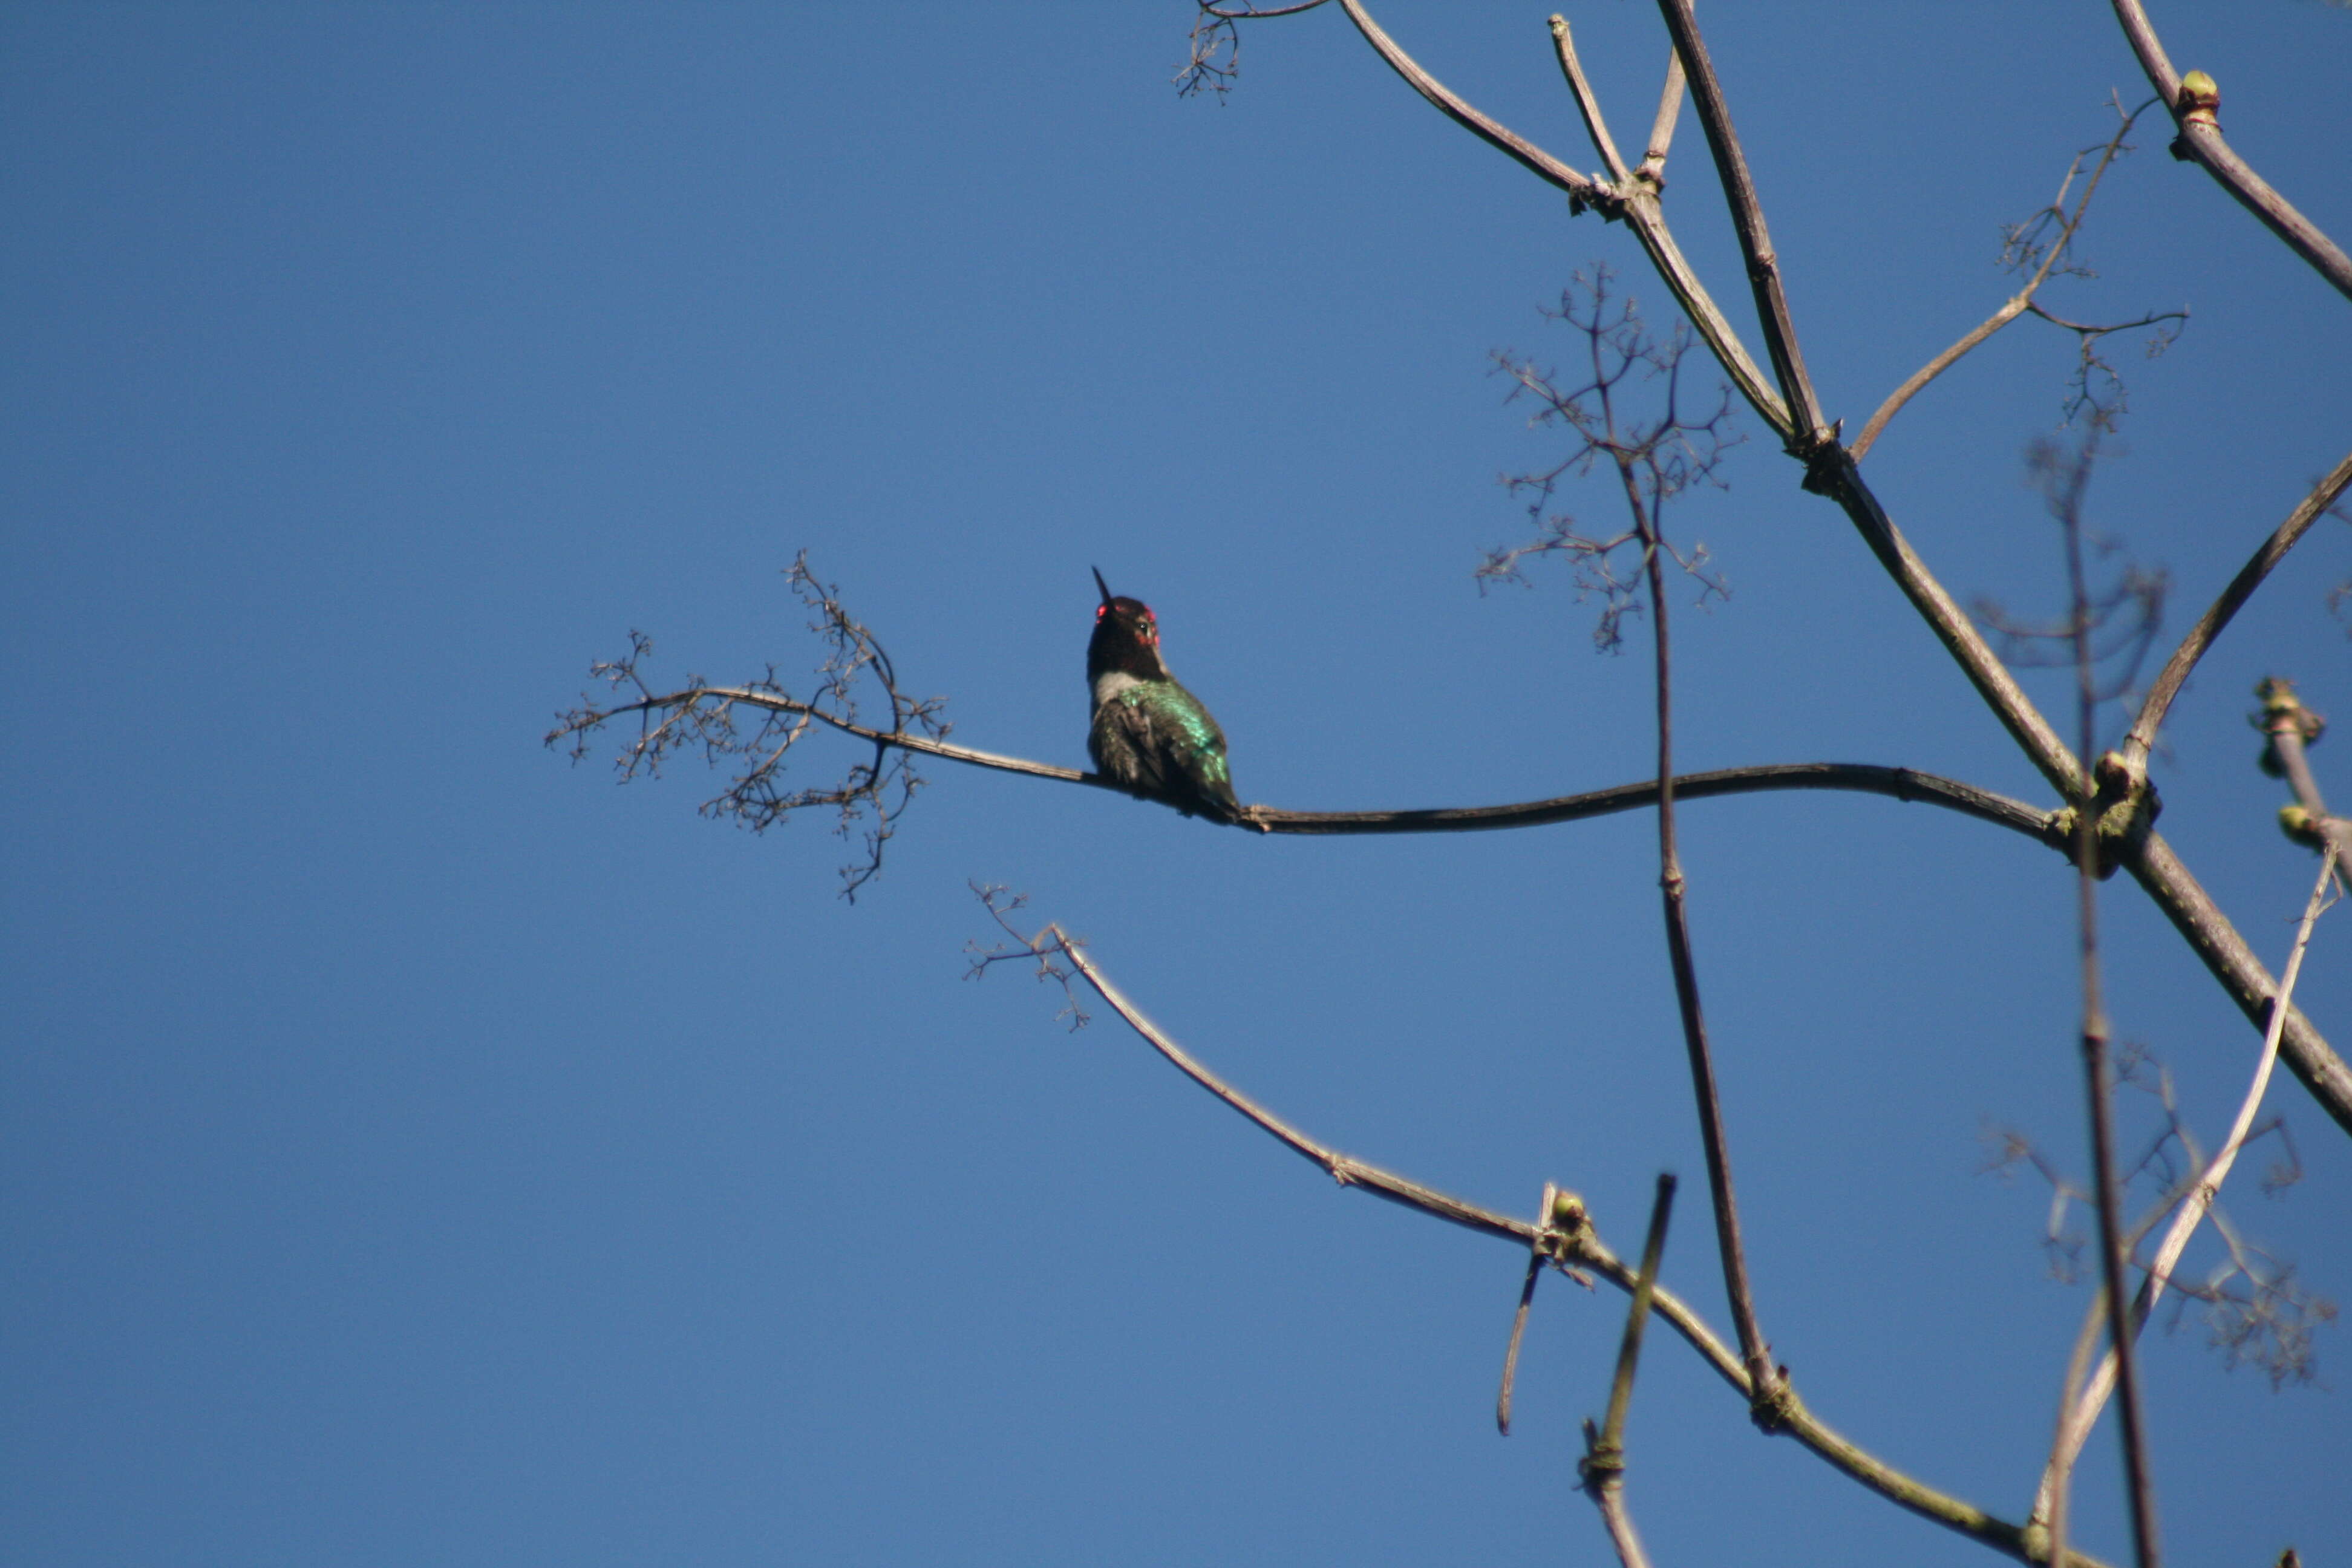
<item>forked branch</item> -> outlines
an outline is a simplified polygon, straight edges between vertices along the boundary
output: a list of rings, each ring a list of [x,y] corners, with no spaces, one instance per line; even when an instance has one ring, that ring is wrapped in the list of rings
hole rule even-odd
[[[1575,51],[1570,26],[1565,17],[1555,14],[1550,19],[1557,59],[1597,151],[1601,153],[1612,177],[1622,190],[1630,174],[1608,130],[1604,117]]]
[[[1806,488],[1835,501],[2013,740],[2053,787],[2069,799],[2081,794],[2074,753],[2023,692],[1958,605],[1901,534],[1846,451],[1832,442],[1816,442],[1800,456],[1807,466]],[[2134,838],[2123,862],[2258,1027],[2266,1017],[2273,982],[2239,933],[2159,835]],[[1624,210],[1662,277],[1732,378],[1733,384],[1786,442],[1801,430],[1672,241],[1651,192],[1627,196]],[[2291,1015],[2282,1050],[2297,1077],[2339,1125],[2352,1133],[2352,1070],[2301,1014]],[[1352,21],[1401,77],[1460,123],[1467,106],[1447,93],[1375,26],[1358,0],[1342,0]]]
[[[2054,201],[2034,218],[2012,230],[2011,245],[2035,244],[2042,252],[2024,285],[1984,321],[1916,371],[1879,406],[1850,449],[1857,463],[1864,458],[1893,417],[1920,391],[1958,361],[2033,306],[2035,294],[2067,258],[2100,182],[2110,164],[2126,149],[2125,139],[2137,119],[2156,100],[2152,100],[2123,116],[2115,134],[2103,146],[2076,153]],[[2083,158],[2095,150],[2098,156],[2071,211],[2065,206],[2069,189],[2082,171]],[[2104,332],[2152,324],[2159,318],[2150,317],[2126,326],[2074,330]],[[2054,226],[2056,233],[2046,238],[2032,233],[2035,225]],[[2011,261],[2011,253],[2004,251],[2004,263]]]
[[[1591,179],[1507,130],[1444,86],[1378,26],[1360,0],[1339,0],[1360,33],[1398,76],[1440,111],[1570,196],[1572,208],[1588,205],[1609,217],[1622,216],[1633,227],[1659,274],[1741,393],[1772,428],[1786,440],[1791,428],[1788,409],[1677,247],[1657,205],[1654,189],[1638,184],[1629,192]],[[1552,17],[1555,32],[1566,28],[1562,18]]]
[[[1163,1058],[1215,1098],[1346,1186],[1357,1187],[1407,1208],[1507,1241],[1517,1249],[1540,1248],[1558,1263],[1587,1268],[1631,1294],[1638,1283],[1638,1271],[1604,1245],[1580,1205],[1567,1205],[1569,1218],[1554,1223],[1562,1207],[1533,1223],[1491,1211],[1331,1149],[1292,1125],[1218,1076],[1174,1042],[1104,974],[1083,947],[1057,924],[1051,923],[992,957],[1051,959],[1075,974]],[[1817,1418],[1786,1383],[1782,1383],[1779,1429],[1851,1478],[1904,1508],[2023,1563],[2042,1563],[2024,1529],[1917,1481],[1860,1447]],[[1685,1301],[1662,1284],[1653,1290],[1653,1308],[1740,1397],[1753,1403],[1752,1389],[1739,1358]],[[2095,1559],[2070,1552],[2069,1568],[2105,1568]]]

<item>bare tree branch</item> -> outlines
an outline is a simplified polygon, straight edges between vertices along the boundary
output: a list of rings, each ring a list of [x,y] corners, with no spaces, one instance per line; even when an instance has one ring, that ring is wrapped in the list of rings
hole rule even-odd
[[[1215,4],[1213,0],[1196,0],[1198,14],[1189,39],[1189,58],[1173,79],[1181,97],[1193,97],[1205,90],[1217,94],[1220,103],[1234,86],[1239,69],[1239,22],[1290,16],[1320,7],[1328,0],[1308,0],[1265,8]]]
[[[1048,924],[1026,942],[1036,954],[1057,953],[1134,1031],[1187,1077],[1345,1186],[1359,1187],[1398,1205],[1527,1247],[1547,1247],[1561,1264],[1581,1265],[1631,1293],[1639,1274],[1603,1245],[1580,1204],[1563,1193],[1551,1215],[1535,1224],[1495,1213],[1332,1150],[1297,1130],[1213,1074],[1170,1038],[1103,974],[1086,952],[1058,924]],[[1931,1488],[1894,1468],[1819,1420],[1785,1381],[1781,1384],[1780,1424],[1777,1426],[1852,1479],[1900,1506],[2021,1562],[2041,1563],[2023,1528]],[[1738,1357],[1680,1297],[1660,1284],[1654,1288],[1653,1309],[1741,1396],[1753,1404],[1751,1386]],[[2070,1568],[2105,1568],[2095,1559],[2070,1552]]]
[[[804,717],[864,741],[961,763],[1116,791],[1119,786],[1091,773],[963,747],[912,731],[896,734],[845,720],[773,689],[701,683],[607,708],[586,702],[561,717],[547,743],[570,742],[575,758],[584,754],[585,736],[606,722],[634,715],[647,722],[639,738],[623,750],[624,778],[658,765],[658,742],[685,743],[682,732],[653,721],[657,713],[708,703],[719,719],[729,704]],[[1723,770],[1678,777],[1674,787],[1683,799],[1791,790],[1826,790],[1874,794],[1937,805],[2031,837],[2063,852],[2071,841],[2074,808],[2046,812],[1967,784],[1910,770],[1874,764],[1815,763]],[[2258,1028],[2265,1021],[2275,984],[2249,947],[2158,833],[2127,831],[2145,817],[2105,807],[2100,821],[2119,828],[2106,847],[2110,860],[2128,869]],[[1244,826],[1272,833],[1333,835],[1505,830],[1573,821],[1652,806],[1658,796],[1654,780],[1561,797],[1493,806],[1322,813],[1291,812],[1262,805],[1246,808]],[[2283,1052],[2297,1078],[2338,1124],[2352,1133],[2352,1070],[2298,1009],[2290,1014]]]
[[[2186,79],[2176,73],[2139,0],[2112,0],[2117,19],[2153,88],[2172,113],[2179,133],[2171,147],[2176,157],[2199,163],[2231,195],[2337,289],[2352,299],[2352,258],[2306,218],[2229,146],[2217,122],[2220,91],[2207,73],[2193,70]]]
[[[1408,85],[1445,115],[1571,196],[1571,208],[1586,205],[1608,216],[1622,216],[1633,226],[1658,272],[1743,395],[1785,440],[1791,427],[1787,408],[1674,241],[1652,191],[1643,186],[1623,193],[1584,176],[1486,116],[1436,80],[1374,22],[1360,0],[1340,0],[1344,9],[1365,39]]]
[[[2255,552],[2195,624],[2158,673],[2121,748],[2127,764],[2142,773],[2160,724],[2193,668],[2242,606],[2300,539],[2352,484],[2352,454],[2348,454],[2304,499]]]
[[[2120,1195],[2115,1167],[2113,1113],[2108,1057],[2109,1023],[2103,999],[2096,899],[2100,863],[2096,811],[2090,780],[2095,766],[2096,710],[2100,700],[2093,647],[2095,613],[2085,574],[2083,499],[2095,463],[2097,431],[2094,429],[2072,466],[2045,468],[2051,501],[2065,539],[2076,689],[2079,758],[2085,786],[2078,802],[2077,901],[2082,999],[2081,1043],[2093,1156],[2093,1193],[2099,1220],[2101,1270],[2107,1305],[2110,1350],[2116,1360],[2127,1490],[2137,1568],[2160,1568],[2161,1552],[2131,1325],[2125,1296]]]
[[[1723,410],[1696,426],[1685,423],[1676,405],[1679,370],[1686,340],[1678,333],[1669,348],[1648,343],[1629,302],[1611,316],[1605,273],[1589,280],[1589,310],[1569,301],[1561,316],[1586,337],[1591,380],[1565,395],[1544,380],[1522,379],[1538,387],[1555,412],[1582,437],[1575,450],[1542,481],[1545,487],[1570,466],[1607,459],[1619,481],[1647,582],[1653,638],[1658,787],[1657,815],[1661,895],[1670,960],[1706,1163],[1721,1266],[1760,1427],[1773,1429],[1780,1384],[1758,1317],[1746,1262],[1727,1137],[1703,1010],[1687,916],[1686,879],[1679,858],[1673,784],[1673,689],[1669,605],[1664,584],[1663,508],[1697,475],[1711,473]],[[1665,380],[1664,411],[1654,420],[1628,426],[1620,420],[1615,394],[1627,376],[1644,363]],[[1694,435],[1711,443],[1693,464],[1685,455]],[[1596,546],[1604,562],[1610,545]]]
[[[1788,436],[1792,450],[1804,454],[1831,437],[1805,366],[1757,191],[1695,17],[1692,0],[1660,0],[1660,6],[1687,78],[1690,92],[1719,174],[1739,241],[1779,387],[1794,424]]]
[[[1549,20],[1559,64],[1590,133],[1612,178],[1622,189],[1630,174],[1608,130],[1602,111],[1583,72],[1574,48],[1570,25],[1564,16],[1555,14]]]
[[[1351,21],[1393,70],[1427,100],[1458,124],[1576,200],[1607,213],[1618,205],[1618,195],[1602,182],[1592,180],[1475,109],[1433,77],[1384,32],[1358,0],[1339,0]]]
[[[1968,784],[1910,769],[1863,763],[1811,763],[1764,765],[1681,775],[1673,784],[1685,800],[1805,789],[1881,795],[1906,803],[1927,803],[2009,829],[2063,852],[2072,827],[2070,812],[2042,810]],[[1552,825],[1649,807],[1656,803],[1658,784],[1647,780],[1591,792],[1504,805],[1349,812],[1296,812],[1259,805],[1244,808],[1245,825],[1265,832],[1315,836],[1508,830]],[[732,704],[807,718],[864,741],[960,763],[1123,793],[1120,786],[1097,773],[965,747],[916,733],[891,734],[833,716],[797,700],[753,688],[702,684],[604,708],[591,705],[566,713],[547,741],[582,745],[586,732],[612,721],[705,705]]]
[[[2077,152],[2054,201],[2039,215],[2040,220],[2054,220],[2059,232],[2041,247],[2039,262],[2027,282],[1985,321],[1931,360],[1887,397],[1850,447],[1855,461],[1862,460],[1895,414],[1931,381],[2031,307],[2037,291],[2068,255],[2100,181],[2109,165],[2127,148],[2124,140],[2137,120],[2155,100],[2126,114],[2114,135],[2100,148]],[[2066,194],[2081,167],[2083,158],[2091,151],[2098,152],[2098,159],[2071,214],[2064,205]],[[2012,231],[2012,244],[2033,225],[2034,219]],[[2152,325],[2153,318],[2132,325]]]
[[[1779,764],[1679,775],[1672,783],[1677,797],[1685,800],[1785,790],[1834,790],[1883,795],[1903,801],[1929,803],[2021,833],[2063,853],[2070,839],[2072,811],[2042,811],[1962,783],[1909,770],[1871,764],[1822,763]],[[1314,835],[1477,830],[1532,826],[1645,808],[1656,804],[1656,781],[1643,781],[1593,792],[1507,806],[1445,808],[1417,811],[1294,813],[1264,806],[1252,807],[1255,819],[1270,832]]]
[[[1836,502],[2006,730],[2044,777],[2070,800],[2079,795],[2075,759],[1894,524],[1845,449],[1823,443],[1804,455],[1807,489]],[[2270,977],[2226,917],[2164,841],[2147,826],[2152,799],[2136,779],[2116,809],[2117,860],[2128,868],[2258,1027],[2271,994]],[[1786,442],[1797,434],[1786,406],[1768,384],[1672,240],[1652,195],[1637,192],[1624,198],[1624,210],[1664,279],[1743,395]],[[2301,1014],[2292,1015],[2283,1050],[2297,1077],[2338,1124],[2352,1133],[2352,1070]],[[1444,91],[1370,22],[1358,0],[1342,0],[1360,31],[1417,92],[1475,131],[1467,107]]]
[[[2168,1196],[2167,1206],[2179,1200],[2173,1222],[2148,1264],[2133,1307],[2133,1333],[2144,1327],[2195,1229],[2211,1207],[2252,1129],[2275,1065],[2292,997],[2315,923],[2326,907],[2337,860],[2332,847],[2323,854],[2321,868],[2293,942],[2249,1088],[2223,1143],[2186,1190]],[[2118,1364],[2111,1349],[2078,1395],[2073,1386],[2083,1382],[2079,1347],[2055,1446],[2040,1486],[2032,1518],[2052,1518],[2053,1534],[2063,1527],[2058,1524],[2068,1474],[2116,1381]]]
[[[1664,166],[1668,156],[1680,110],[1686,89],[1686,80],[1679,51],[1670,50],[1660,101],[1647,143],[1643,162],[1635,172],[1635,178],[1649,184],[1654,192],[1664,188]]]
[[[1499,1434],[1509,1436],[1517,1372],[1524,1334],[1539,1279],[1551,1258],[1540,1235],[1530,1254],[1507,1343],[1505,1363],[1498,1386],[1496,1418]],[[1555,1184],[1548,1181],[1544,1185],[1538,1206],[1541,1226],[1551,1226],[1561,1194]],[[1572,1194],[1567,1194],[1570,1203],[1576,1202]]]
[[[915,699],[901,689],[891,661],[875,635],[844,610],[835,587],[818,582],[803,553],[784,574],[794,593],[815,617],[808,624],[827,647],[811,698],[792,699],[771,665],[763,677],[740,689],[714,689],[690,676],[688,694],[656,696],[644,682],[642,666],[653,654],[652,639],[633,632],[628,655],[593,666],[591,675],[615,690],[635,690],[637,699],[608,707],[585,695],[543,739],[550,747],[565,742],[575,763],[584,757],[590,734],[623,714],[639,718],[638,732],[614,760],[622,781],[657,773],[679,751],[699,751],[709,764],[737,769],[727,788],[702,805],[705,815],[731,817],[754,832],[763,832],[803,808],[828,805],[838,812],[836,833],[845,837],[870,816],[865,858],[841,868],[848,899],[880,872],[887,840],[921,783],[911,759],[926,744],[937,744],[949,730],[941,699]],[[866,739],[874,747],[871,762],[853,765],[836,783],[787,791],[781,784],[788,755],[817,721]],[[891,712],[887,730],[859,724],[859,692],[877,686]],[[739,705],[763,716],[747,733],[735,721]]]
[[[1584,1427],[1587,1449],[1578,1467],[1586,1490],[1598,1508],[1624,1568],[1648,1568],[1648,1561],[1622,1493],[1625,1466],[1622,1436],[1644,1329],[1650,1311],[1676,1184],[1675,1176],[1669,1172],[1659,1175],[1650,1226],[1630,1303],[1605,1418],[1597,1431],[1588,1419]]]
[[[2258,719],[2269,740],[2261,762],[2264,772],[2287,779],[2295,794],[2299,816],[2289,817],[2282,824],[2315,846],[2322,841],[2331,847],[2339,864],[2352,865],[2352,821],[2330,814],[2308,763],[2305,747],[2325,732],[2325,721],[2300,702],[2290,681],[2270,677],[2256,688],[2264,706]]]
[[[2040,1550],[2044,1563],[2059,1563],[2069,1559],[2068,1529],[2071,1498],[2068,1481],[2072,1461],[2068,1442],[2069,1422],[2084,1379],[2104,1313],[2104,1302],[2095,1300],[2072,1350],[2061,1392],[2057,1429],[2044,1479],[2045,1493],[2038,1495],[2027,1526],[2029,1539],[2041,1530]]]
[[[2151,831],[2122,862],[2257,1028],[2266,1027],[2278,986],[2262,963],[2160,835]],[[2300,1009],[2290,1007],[2281,1049],[2292,1071],[2322,1108],[2346,1132],[2352,1133],[2352,1070]]]

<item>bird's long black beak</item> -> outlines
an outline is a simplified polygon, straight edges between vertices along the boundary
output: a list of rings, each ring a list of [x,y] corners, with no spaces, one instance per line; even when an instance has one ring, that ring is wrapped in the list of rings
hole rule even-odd
[[[1100,591],[1103,604],[1107,605],[1112,603],[1114,596],[1103,578],[1098,568],[1090,568]]]

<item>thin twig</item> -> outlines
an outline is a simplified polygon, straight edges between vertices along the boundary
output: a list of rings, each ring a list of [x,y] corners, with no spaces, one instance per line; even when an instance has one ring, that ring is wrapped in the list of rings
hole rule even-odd
[[[1622,1481],[1613,1479],[1591,1489],[1623,1568],[1649,1568],[1649,1563],[1623,1498]]]
[[[1601,110],[1577,58],[1568,20],[1557,13],[1549,18],[1559,68],[1570,88],[1590,135],[1613,179],[1622,187],[1629,173],[1608,130]]]
[[[1542,1244],[1559,1247],[1561,1261],[1583,1267],[1631,1293],[1637,1282],[1637,1271],[1609,1249],[1586,1219],[1569,1232],[1497,1214],[1327,1148],[1251,1100],[1183,1051],[1102,973],[1080,946],[1055,923],[1030,939],[1033,947],[1059,952],[1093,990],[1150,1046],[1201,1087],[1344,1184],[1525,1248]],[[1885,1463],[1816,1417],[1784,1379],[1778,1427],[1850,1478],[1898,1505],[2019,1561],[2038,1563],[2024,1529],[1924,1484]],[[1689,1304],[1662,1284],[1654,1288],[1653,1309],[1737,1394],[1752,1401],[1751,1385],[1738,1357]],[[2105,1568],[2078,1552],[2069,1560],[2077,1568]]]
[[[1207,14],[1222,20],[1234,21],[1272,19],[1297,15],[1326,4],[1328,0],[1299,0],[1296,3],[1268,9],[1231,9],[1213,4],[1203,4],[1201,8]]]
[[[1607,1410],[1601,1430],[1600,1448],[1622,1456],[1623,1426],[1629,1407],[1644,1329],[1649,1312],[1677,1184],[1673,1173],[1662,1173],[1657,1181],[1654,1209],[1639,1273],[1629,1310]]]
[[[2112,138],[2105,143],[2071,216],[2063,213],[2062,186],[2060,204],[2053,204],[2062,217],[2060,232],[2049,244],[2040,264],[2027,282],[1982,323],[1930,361],[1898,387],[1874,414],[1850,448],[1856,462],[1863,459],[1889,422],[1911,398],[1952,364],[2031,307],[2034,295],[2065,255],[2083,221],[2102,176],[2123,150],[2123,141],[2136,121],[2151,104],[2143,104],[2126,115]],[[2081,153],[2074,168],[2079,169]]]
[[[2308,761],[2305,746],[2325,730],[2325,721],[2302,704],[2290,681],[2268,677],[2255,689],[2263,702],[2262,722],[2269,742],[2263,760],[2265,769],[2285,778],[2294,792],[2307,834],[2331,846],[2339,862],[2352,865],[2352,821],[2330,814]]]
[[[2288,202],[2228,145],[2214,115],[2220,100],[2218,90],[2201,94],[2187,92],[2182,78],[2175,71],[2139,0],[2112,0],[2116,15],[2149,81],[2172,113],[2179,133],[2172,147],[2176,156],[2198,162],[2231,195],[2336,288],[2352,298],[2352,258]],[[2210,76],[2200,85],[2211,88]]]
[[[1662,191],[1664,185],[1664,171],[1687,84],[1679,52],[1671,50],[1659,104],[1646,146],[1643,162],[1635,172],[1635,178],[1648,184],[1654,190]]]
[[[2160,1568],[2161,1552],[2146,1437],[2145,1417],[2124,1283],[2122,1223],[2116,1165],[2108,1057],[2109,1024],[2104,1003],[2097,921],[2098,828],[2093,776],[2098,692],[2093,657],[2094,614],[2084,567],[2081,496],[2091,469],[2095,446],[2086,446],[2055,501],[2064,527],[2075,673],[2080,767],[2085,783],[2078,802],[2077,897],[2082,1003],[2080,1038],[2091,1131],[2093,1190],[2099,1225],[2100,1251],[2111,1351],[2116,1357],[2126,1482],[2137,1568]]]
[[[1675,1177],[1666,1172],[1659,1176],[1651,1222],[1629,1309],[1605,1419],[1597,1430],[1589,1419],[1584,1425],[1587,1450],[1578,1466],[1586,1491],[1597,1506],[1623,1568],[1648,1568],[1648,1561],[1623,1496],[1624,1453],[1622,1434],[1644,1330],[1649,1314],[1675,1188]]]
[[[2125,865],[2257,1029],[2267,1026],[2278,984],[2160,834],[2152,832]],[[2352,1070],[2299,1008],[2289,1008],[2281,1050],[2291,1070],[2326,1112],[2347,1133],[2352,1133]]]
[[[1653,192],[1641,185],[1624,193],[1592,181],[1486,116],[1439,82],[1374,22],[1360,0],[1341,0],[1342,6],[1363,37],[1400,78],[1444,114],[1571,196],[1571,205],[1581,203],[1607,216],[1622,216],[1632,225],[1660,276],[1743,395],[1772,428],[1786,440],[1792,427],[1786,405],[1697,277],[1668,230]]]
[[[2292,996],[2317,919],[2326,906],[2337,859],[2332,847],[2322,855],[2320,871],[2295,934],[2250,1085],[2223,1144],[2179,1197],[2179,1205],[2147,1268],[2133,1307],[2134,1334],[2144,1327],[2195,1229],[2210,1209],[2257,1116],[2274,1068]],[[2111,1350],[2077,1395],[2070,1387],[2056,1445],[2035,1500],[2033,1517],[2051,1516],[2055,1534],[2066,1477],[2116,1380],[2116,1361]],[[2079,1352],[2072,1383],[2082,1384]]]
[[[1360,33],[1399,76],[1443,113],[1538,176],[1579,200],[1605,212],[1615,210],[1618,195],[1602,183],[1594,181],[1474,108],[1426,71],[1374,22],[1359,0],[1340,0],[1343,7]]]
[[[1888,423],[1912,397],[1958,361],[2026,310],[2031,289],[2042,280],[2037,277],[2026,290],[2012,296],[1982,322],[1918,369],[1885,399],[1850,447],[1856,460],[1864,458]]]
[[[2121,748],[2128,764],[2142,772],[2160,723],[2194,667],[2239,610],[2276,565],[2352,482],[2352,455],[2348,455],[2312,489],[2248,561],[2186,636],[2158,675]]]
[[[1770,1402],[1779,1385],[1756,1310],[1747,1268],[1726,1131],[1697,983],[1687,920],[1685,879],[1679,861],[1672,776],[1671,641],[1657,520],[1644,502],[1622,452],[1617,463],[1629,505],[1643,541],[1654,637],[1659,789],[1657,810],[1661,889],[1672,969],[1705,1152],[1719,1252],[1735,1326],[1755,1397],[1758,1422],[1770,1429]]]
[[[1496,1406],[1496,1423],[1500,1435],[1509,1436],[1517,1370],[1526,1326],[1541,1272],[1549,1260],[1541,1238],[1532,1247],[1508,1341],[1503,1372],[1499,1382]],[[1554,1183],[1545,1183],[1538,1206],[1538,1214],[1547,1223],[1554,1209],[1558,1190]]]
[[[1295,1128],[1211,1071],[1151,1023],[1101,972],[1057,923],[1041,932],[1113,1010],[1186,1076],[1296,1152],[1324,1169],[1339,1184],[1359,1186],[1383,1198],[1476,1231],[1528,1244],[1535,1242],[1538,1227],[1462,1201],[1327,1147]]]
[[[2046,1563],[2064,1563],[2070,1555],[2067,1542],[2071,1493],[2068,1482],[2074,1453],[2080,1444],[2068,1445],[2068,1426],[2096,1342],[2098,1326],[2104,1317],[2103,1291],[2098,1293],[2077,1336],[2062,1385],[2057,1422],[2049,1464],[2044,1475],[2044,1494],[2037,1496],[2035,1508],[2029,1515],[2029,1536],[2037,1521],[2045,1521],[2047,1537],[2042,1548]]]
[[[1795,423],[1790,437],[1800,450],[1809,450],[1826,437],[1822,414],[1805,366],[1756,187],[1729,115],[1727,104],[1696,24],[1691,0],[1658,0],[1683,66],[1731,212],[1780,390]]]

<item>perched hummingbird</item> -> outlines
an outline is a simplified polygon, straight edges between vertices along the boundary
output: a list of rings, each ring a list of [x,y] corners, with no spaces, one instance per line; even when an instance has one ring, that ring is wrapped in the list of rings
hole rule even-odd
[[[1093,573],[1102,596],[1087,652],[1087,674],[1093,706],[1087,749],[1100,773],[1120,786],[1222,822],[1236,821],[1240,812],[1230,777],[1224,735],[1202,703],[1172,678],[1161,658],[1156,616],[1137,598],[1112,595],[1097,567]]]

